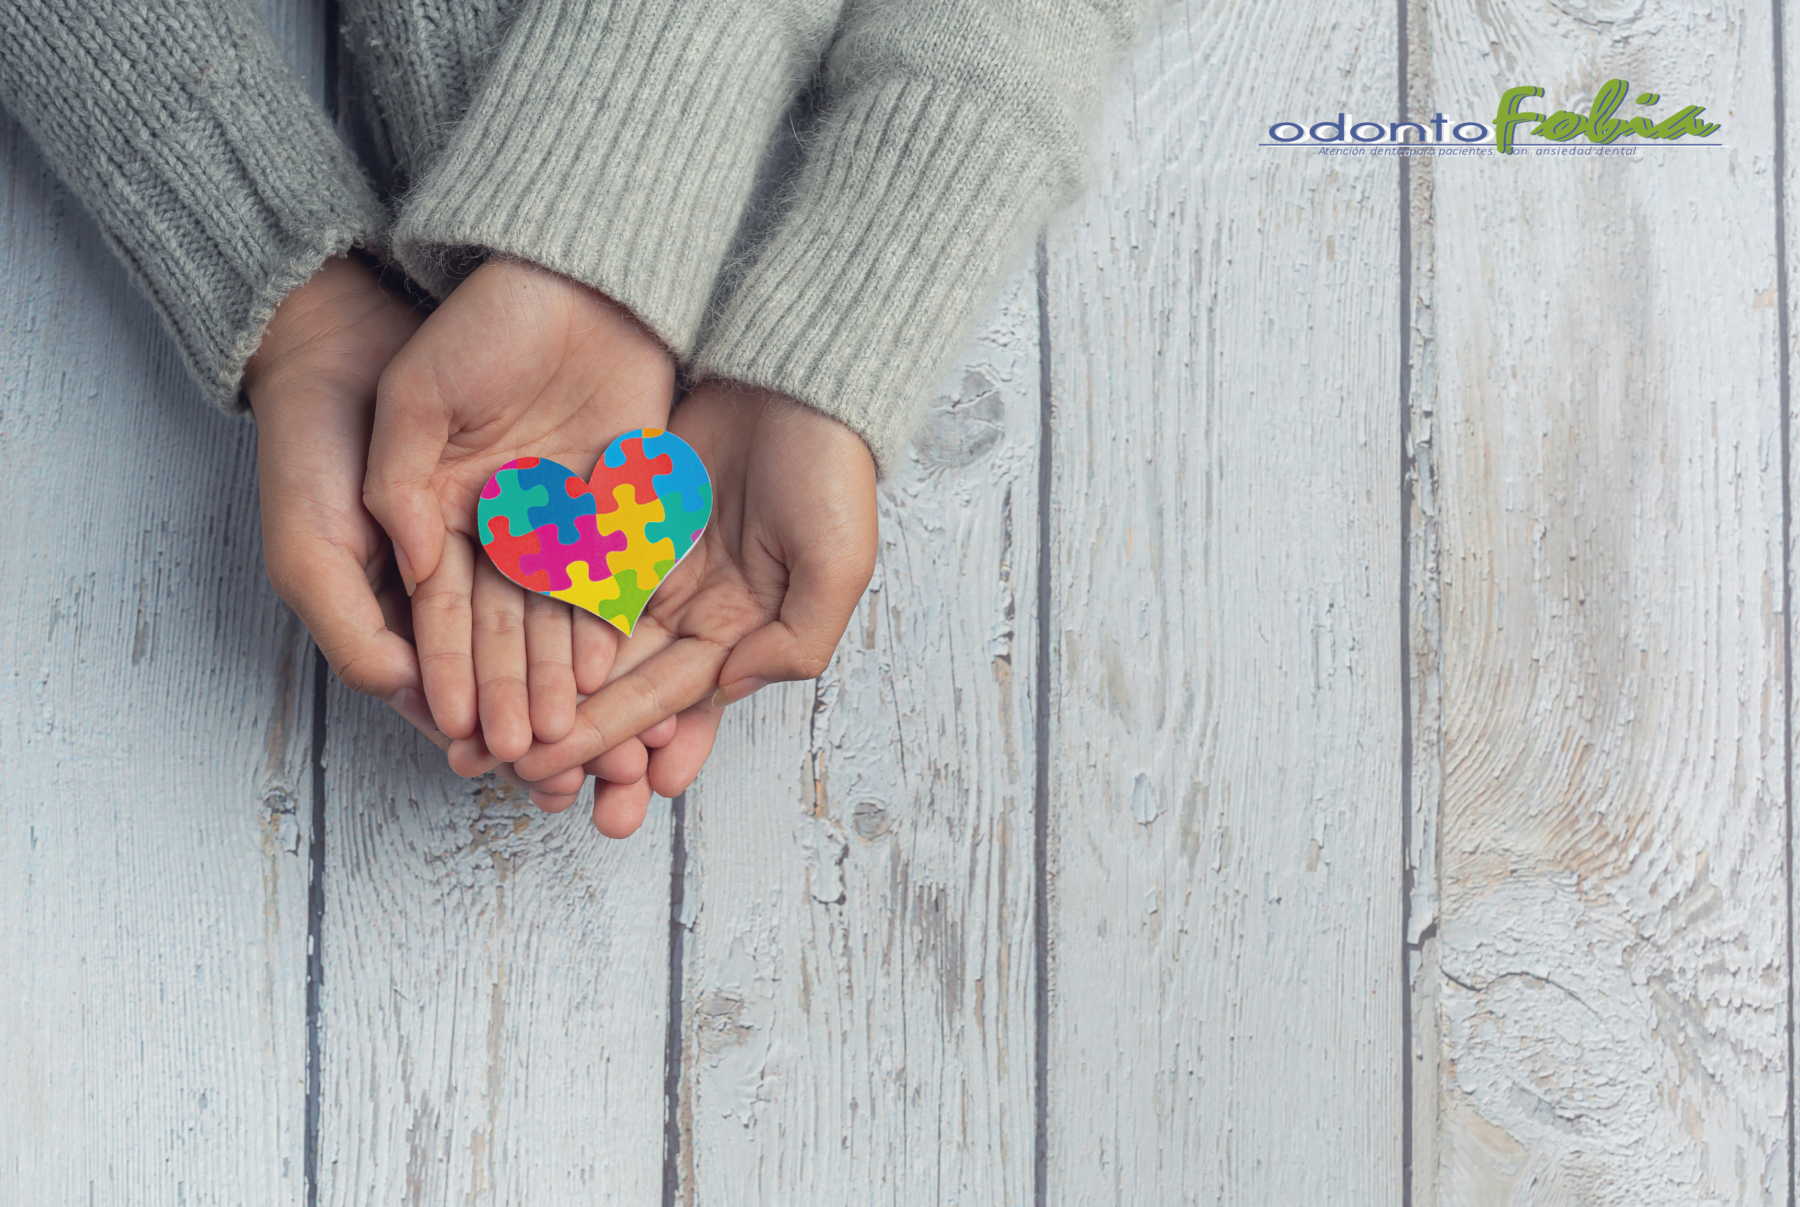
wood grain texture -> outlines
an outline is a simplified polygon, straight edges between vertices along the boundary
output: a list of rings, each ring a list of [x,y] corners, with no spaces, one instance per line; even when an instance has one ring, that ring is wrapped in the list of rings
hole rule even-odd
[[[0,816],[0,1085],[0,1200],[8,1203],[297,1204],[304,1202],[305,986],[311,750],[310,642],[262,577],[252,426],[205,408],[166,335],[93,226],[11,122],[0,123],[0,457],[13,475],[14,522],[0,542],[7,575],[0,589],[0,759],[9,787]],[[279,43],[315,96],[321,95],[324,19],[317,0],[273,0],[265,6]]]
[[[0,821],[0,1202],[24,1204],[298,1204],[303,1201],[304,995],[310,782],[310,645],[263,579],[251,426],[205,407],[166,337],[93,226],[10,122],[0,133],[0,458],[8,468],[11,522],[0,537],[0,759],[8,784]]]
[[[1401,674],[1398,223],[1396,163],[1252,146],[1273,121],[1388,115],[1396,97],[1394,7],[1195,3],[1165,9],[1117,88],[1100,138],[1096,189],[1049,237],[1050,358],[1053,406],[1051,837],[1052,902],[1048,1201],[1052,1203],[1398,1203],[1401,1179]]]
[[[495,777],[462,781],[447,771],[440,753],[384,706],[334,686],[327,726],[324,969],[319,1021],[322,1064],[320,1203],[487,1204],[660,1201],[663,1161],[663,1048],[667,1016],[670,859],[668,802],[655,801],[645,826],[630,841],[613,843],[591,828],[587,796],[561,815],[545,815]]]
[[[1775,340],[1770,30],[1768,5],[1587,5],[1443,0],[1430,6],[1429,74],[1433,104],[1447,112],[1491,114],[1504,87],[1536,83],[1550,106],[1584,110],[1603,81],[1616,76],[1661,95],[1657,116],[1694,102],[1723,120],[1729,149],[1661,148],[1620,159],[1514,157],[1436,162],[1432,190],[1436,558],[1414,572],[1437,577],[1441,609],[1438,994],[1442,1043],[1437,1188],[1441,1204],[1732,1204],[1787,1202],[1787,961],[1784,935],[1781,458]]]
[[[1033,1165],[1033,793],[1039,374],[1036,285],[1028,272],[1012,282],[915,440],[910,461],[882,484],[880,566],[829,671],[816,683],[771,688],[731,710],[712,763],[689,795],[683,1044],[681,1202],[704,1205],[1031,1203]]]

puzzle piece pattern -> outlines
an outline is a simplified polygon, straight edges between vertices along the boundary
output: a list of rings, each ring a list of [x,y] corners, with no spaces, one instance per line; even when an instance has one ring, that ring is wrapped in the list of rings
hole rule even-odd
[[[658,523],[647,526],[646,539],[654,544],[666,538],[672,542],[677,561],[697,541],[711,514],[713,500],[709,477],[699,457],[685,441],[666,432],[652,434],[647,430],[643,445],[651,464],[668,459],[668,470],[652,478],[653,490],[664,505],[665,517]]]
[[[560,527],[555,524],[542,524],[533,534],[539,542],[540,551],[520,558],[520,571],[526,574],[541,573],[547,576],[545,587],[532,588],[549,593],[569,589],[572,585],[572,565],[584,563],[592,570],[598,568],[601,578],[606,577],[609,555],[624,551],[628,545],[628,536],[623,532],[600,533],[597,529],[597,516],[591,512],[574,518],[573,527],[577,535],[574,541],[560,541]]]
[[[531,590],[566,601],[605,619],[629,635],[655,589],[697,542],[711,514],[712,492],[704,465],[686,441],[659,429],[642,429],[619,436],[606,450],[588,483],[557,463],[534,457],[514,460],[495,473],[481,492],[477,524],[486,550],[503,574]]]

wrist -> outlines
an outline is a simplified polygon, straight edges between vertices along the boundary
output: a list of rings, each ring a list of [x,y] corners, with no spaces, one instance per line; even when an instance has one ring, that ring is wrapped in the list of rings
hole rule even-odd
[[[534,261],[497,254],[488,257],[458,289],[466,289],[479,280],[481,289],[517,291],[527,296],[549,294],[559,305],[586,316],[609,334],[637,346],[638,354],[675,364],[675,355],[651,326],[629,307],[614,297],[592,286]]]
[[[419,320],[414,302],[363,257],[338,256],[327,260],[313,276],[282,299],[265,330],[257,350],[246,363],[240,385],[259,423],[299,398],[325,396],[360,402],[371,398],[380,370],[417,327]]]
[[[779,391],[721,377],[709,378],[694,387],[683,399],[681,406],[708,411],[710,423],[729,427],[745,439],[758,429],[803,431],[808,441],[835,460],[845,460],[874,465],[874,455],[866,438],[841,418]]]

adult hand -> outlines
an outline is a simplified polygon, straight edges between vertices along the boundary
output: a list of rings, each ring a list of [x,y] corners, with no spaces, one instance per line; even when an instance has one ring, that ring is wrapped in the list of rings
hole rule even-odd
[[[433,725],[423,693],[419,663],[411,641],[410,610],[397,578],[387,537],[363,505],[361,494],[377,385],[382,370],[424,319],[408,298],[383,286],[373,271],[357,261],[337,257],[281,302],[244,374],[243,385],[257,420],[259,482],[267,575],[279,596],[299,615],[336,674],[353,690],[383,698],[443,750],[451,741]],[[528,785],[508,768],[502,773],[547,799],[573,799],[585,776],[564,774],[540,785]]]
[[[589,287],[528,263],[495,258],[475,270],[428,320],[382,375],[363,497],[370,511],[394,540],[397,566],[412,599],[425,696],[438,727],[453,739],[451,765],[465,775],[523,755],[533,740],[559,741],[573,724],[578,695],[600,690],[621,642],[615,629],[587,613],[525,590],[503,578],[482,553],[476,523],[478,495],[495,469],[517,457],[542,455],[586,476],[609,441],[626,429],[665,426],[674,388],[674,363],[666,349],[621,306]],[[599,775],[636,781],[644,776],[645,747],[634,738],[594,768]]]
[[[408,608],[389,572],[388,540],[361,503],[360,488],[379,373],[423,320],[409,300],[383,287],[372,270],[351,259],[335,258],[280,303],[243,375],[243,386],[257,420],[258,460],[266,568],[276,592],[302,619],[336,674],[353,690],[389,699],[422,686],[415,653],[408,639]]]
[[[522,776],[552,776],[604,756],[647,728],[676,716],[676,731],[668,743],[650,752],[646,784],[597,784],[594,822],[603,832],[620,837],[641,825],[651,790],[672,797],[690,784],[711,749],[722,709],[770,682],[812,678],[823,672],[874,570],[877,536],[874,462],[860,436],[838,421],[777,394],[706,383],[683,399],[668,427],[697,450],[713,479],[714,511],[700,543],[664,580],[620,656],[613,680],[580,706],[570,733],[560,741],[537,743],[516,762]]]

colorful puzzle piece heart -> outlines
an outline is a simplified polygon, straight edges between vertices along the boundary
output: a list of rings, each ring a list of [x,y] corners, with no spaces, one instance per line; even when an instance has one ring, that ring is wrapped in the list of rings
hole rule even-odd
[[[656,588],[697,543],[712,512],[712,492],[706,467],[683,439],[663,430],[646,428],[624,433],[609,445],[588,482],[556,462],[530,457],[514,460],[497,470],[482,491],[478,508],[478,532],[491,559],[506,577],[532,591],[569,602],[604,619],[629,636]]]

